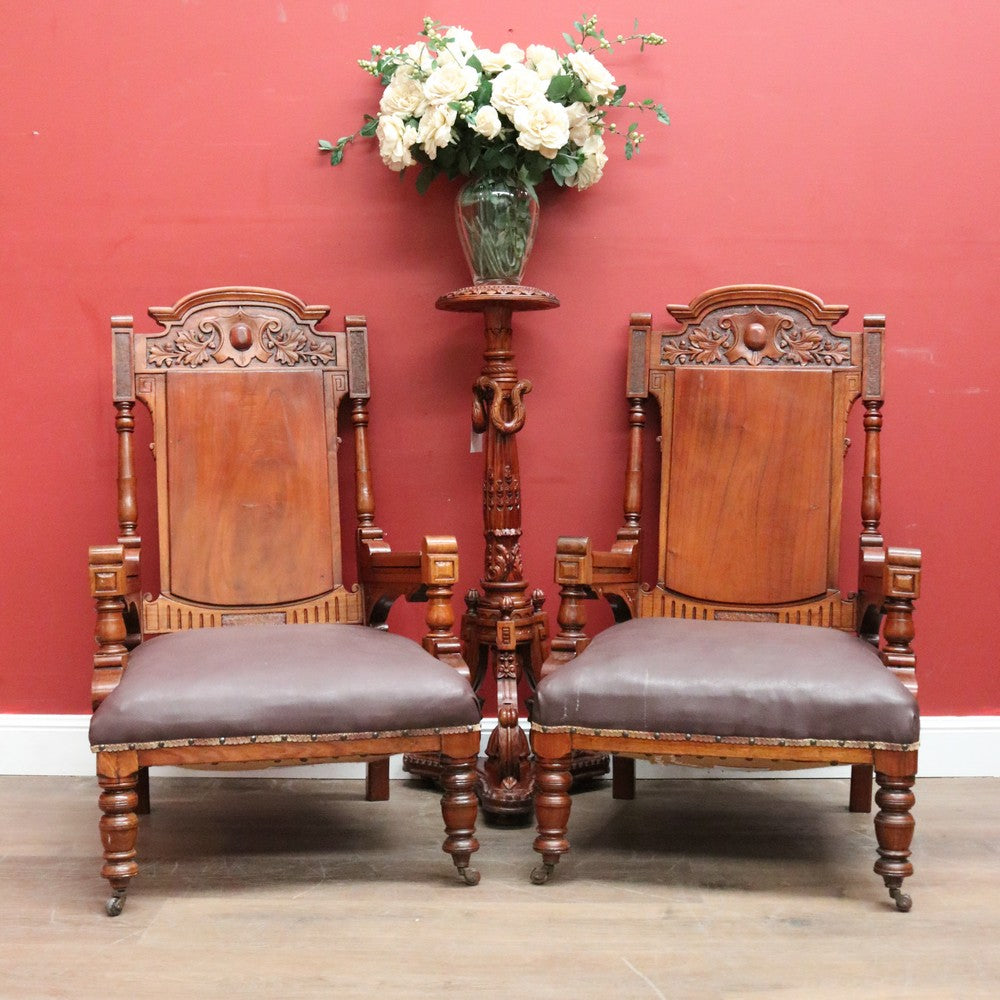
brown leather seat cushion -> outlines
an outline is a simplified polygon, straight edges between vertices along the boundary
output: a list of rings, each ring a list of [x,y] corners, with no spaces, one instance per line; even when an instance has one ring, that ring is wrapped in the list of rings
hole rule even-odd
[[[911,745],[919,739],[919,715],[915,697],[884,667],[874,648],[853,635],[827,628],[767,623],[654,619],[639,619],[616,625],[599,634],[584,652],[538,684],[531,720],[541,728],[577,727],[628,732],[784,739],[797,741],[850,742]]]
[[[133,651],[121,682],[95,711],[89,732],[92,746],[236,737],[384,732],[475,726],[481,717],[471,686],[457,671],[436,659],[413,641],[387,632],[354,625],[256,625],[192,630],[150,638]]]

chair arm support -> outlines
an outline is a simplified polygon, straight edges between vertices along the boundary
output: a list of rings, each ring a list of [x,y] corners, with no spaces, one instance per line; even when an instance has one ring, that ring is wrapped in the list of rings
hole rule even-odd
[[[550,654],[540,673],[544,677],[583,651],[591,640],[585,633],[586,618],[583,601],[604,596],[612,606],[616,621],[627,620],[634,612],[634,603],[639,584],[639,561],[640,549],[638,537],[629,538],[619,531],[618,539],[610,551],[593,551],[589,537],[562,537],[558,539],[555,563],[555,579],[560,588],[560,604],[557,616],[560,631],[551,641]]]
[[[921,551],[916,549],[887,548],[883,575],[883,585],[885,621],[883,633],[885,643],[880,651],[883,662],[913,694],[917,694],[916,667],[916,658],[911,645],[915,632],[913,621],[913,603],[919,597],[921,564]]]
[[[89,568],[90,592],[96,603],[96,618],[95,639],[97,646],[94,656],[94,672],[92,680],[92,704],[95,709],[117,685],[127,664],[129,631],[126,625],[127,598],[134,580],[130,572],[129,552],[124,544],[94,547],[89,548]]]
[[[550,655],[541,668],[542,679],[582,652],[591,640],[585,633],[586,617],[584,601],[596,597],[591,585],[594,577],[594,555],[589,537],[560,537],[557,542],[555,562],[555,581],[560,587],[560,601],[557,618],[560,629],[550,643]]]
[[[358,542],[359,562],[359,579],[365,592],[366,624],[377,627],[384,625],[391,607],[396,599],[403,597],[409,601],[427,602],[426,622],[428,630],[421,643],[427,651],[456,669],[468,678],[469,672],[462,655],[461,643],[452,631],[455,619],[452,605],[453,589],[458,579],[458,541],[452,536],[424,536],[419,551],[393,553],[378,531],[360,529]]]
[[[915,667],[916,659],[911,646],[914,635],[913,604],[919,596],[922,554],[918,549],[863,545],[860,556],[859,589],[859,634],[872,644],[878,646],[880,629],[884,640],[878,651],[884,663],[910,690],[916,693]]]

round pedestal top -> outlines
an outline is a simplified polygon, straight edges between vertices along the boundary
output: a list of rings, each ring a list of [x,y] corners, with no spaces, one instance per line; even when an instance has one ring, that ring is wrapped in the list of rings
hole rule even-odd
[[[550,293],[530,286],[488,283],[461,288],[440,297],[436,303],[436,308],[447,311],[472,312],[483,312],[491,307],[499,305],[505,306],[513,311],[541,310],[554,308],[560,305],[559,300]]]

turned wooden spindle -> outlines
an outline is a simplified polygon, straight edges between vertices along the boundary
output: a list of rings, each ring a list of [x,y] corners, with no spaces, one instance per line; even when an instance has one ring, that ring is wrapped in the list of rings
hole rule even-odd
[[[640,397],[630,397],[629,402],[629,422],[628,453],[623,505],[625,522],[624,526],[618,533],[618,540],[633,540],[639,537],[642,508],[642,485],[643,469],[642,465],[643,435],[646,420],[645,415],[645,400]]]
[[[91,687],[92,704],[95,709],[117,685],[128,656],[127,638],[128,634],[124,618],[127,581],[124,551],[121,545],[92,547],[89,551],[89,568],[91,595],[95,599],[96,609],[95,639],[97,646],[93,656],[94,670]]]
[[[355,434],[356,507],[359,527],[363,530],[374,527],[375,505],[369,454],[367,429],[370,422],[366,397],[352,400],[351,418]]]
[[[882,400],[873,399],[864,401],[865,410],[863,421],[865,437],[864,465],[862,483],[862,545],[880,546],[884,543],[880,531],[881,509],[880,440],[883,418],[880,411],[883,404]]]
[[[880,547],[884,543],[880,532],[881,500],[880,435],[883,420],[881,410],[883,403],[885,317],[880,315],[866,315],[863,322],[862,347],[865,380],[862,391],[864,410],[863,423],[865,436],[864,465],[862,483],[862,528],[861,543],[863,547],[869,546]]]
[[[134,400],[123,400],[115,403],[116,415],[115,426],[118,437],[118,472],[117,481],[119,530],[122,541],[136,535],[138,514],[137,507],[136,479],[134,462],[133,439],[135,425],[134,408]]]
[[[883,628],[884,643],[880,652],[884,663],[912,693],[917,694],[916,667],[916,657],[911,645],[915,632],[913,619],[914,601],[919,597],[920,587],[921,554],[918,550],[898,548],[888,548],[884,575],[884,604],[885,618]]]

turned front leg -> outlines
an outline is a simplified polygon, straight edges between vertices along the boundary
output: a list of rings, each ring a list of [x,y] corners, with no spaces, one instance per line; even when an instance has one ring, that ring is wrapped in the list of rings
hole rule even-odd
[[[475,767],[478,756],[454,757],[442,754],[442,783],[444,791],[441,801],[446,837],[442,849],[450,854],[459,873],[467,884],[474,885],[480,881],[480,872],[470,867],[471,855],[480,848],[475,832],[478,804],[475,788],[477,778]]]
[[[138,872],[135,847],[138,827],[137,807],[138,803],[138,768],[123,771],[113,759],[110,767],[105,766],[103,773],[99,770],[98,780],[102,790],[99,799],[102,814],[99,825],[104,852],[104,864],[100,873],[109,881],[113,894],[106,902],[106,911],[109,916],[117,916],[123,910],[128,883]],[[100,754],[98,758],[114,758],[109,754]],[[99,769],[108,762],[99,760]]]
[[[534,799],[538,833],[533,844],[534,850],[542,855],[542,863],[531,872],[531,881],[536,884],[542,884],[547,881],[560,857],[570,849],[566,835],[571,805],[569,793],[572,779],[570,769],[572,756],[568,755],[558,758],[546,758],[536,751],[536,766]]]
[[[906,912],[913,906],[910,896],[902,892],[903,879],[913,874],[913,867],[909,860],[910,850],[915,824],[910,811],[915,801],[912,788],[915,781],[916,754],[904,752],[891,754],[887,752],[882,760],[876,757],[876,781],[879,787],[874,799],[880,808],[874,819],[879,858],[874,867],[875,873],[881,876],[899,910]]]

